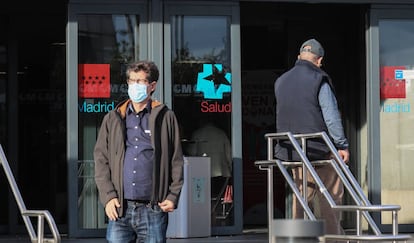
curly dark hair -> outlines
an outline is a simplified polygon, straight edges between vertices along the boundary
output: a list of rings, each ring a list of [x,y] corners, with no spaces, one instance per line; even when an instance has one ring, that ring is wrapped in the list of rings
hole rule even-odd
[[[127,80],[129,79],[131,71],[132,72],[136,72],[143,71],[147,74],[147,80],[148,78],[149,82],[158,81],[159,77],[159,71],[157,66],[154,62],[145,60],[143,61],[139,61],[129,64],[126,70],[126,76]]]

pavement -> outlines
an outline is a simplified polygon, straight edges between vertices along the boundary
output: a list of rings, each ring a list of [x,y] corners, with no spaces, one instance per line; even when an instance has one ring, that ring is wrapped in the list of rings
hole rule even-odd
[[[259,227],[251,227],[253,228],[244,229],[241,235],[237,235],[215,236],[208,237],[188,238],[171,238],[167,239],[167,243],[210,243],[214,242],[231,243],[268,243],[268,233],[267,228]],[[68,238],[66,234],[61,234],[61,243],[105,243],[107,242],[105,238]],[[0,235],[0,243],[31,243],[29,235],[21,234],[23,235]]]
[[[268,238],[268,234],[267,229],[247,229],[240,235],[217,236],[194,238],[180,238],[168,239],[166,243],[212,243],[216,242],[227,243],[269,243]],[[10,235],[0,235],[0,243],[32,243],[27,235],[18,235],[14,236]],[[61,238],[61,243],[101,243],[108,242],[103,238],[86,238],[68,239],[64,234]],[[412,236],[411,240],[405,241],[398,241],[396,242],[414,243],[414,233],[412,234],[407,234]],[[371,241],[368,242],[383,243],[388,242],[393,242],[391,241]],[[318,243],[323,243],[323,240]],[[367,242],[369,241],[359,241],[362,242]],[[295,242],[294,240],[288,242]],[[349,241],[352,242],[357,242],[355,241]],[[344,243],[347,241],[343,241]]]
[[[221,236],[217,236],[194,238],[180,238],[168,239],[166,243],[210,243],[214,242],[231,243],[268,243],[268,234],[264,232],[255,233],[251,232],[247,232],[240,235]],[[103,238],[85,238],[69,239],[64,236],[61,236],[61,243],[106,243],[107,241]],[[31,243],[30,238],[24,235],[14,236],[6,235],[8,236],[0,236],[0,243]]]

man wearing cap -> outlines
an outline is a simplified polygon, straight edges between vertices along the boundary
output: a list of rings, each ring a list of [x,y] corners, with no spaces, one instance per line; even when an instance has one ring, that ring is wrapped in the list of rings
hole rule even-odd
[[[276,132],[290,132],[297,134],[315,133],[325,131],[331,138],[343,160],[347,163],[349,159],[348,141],[345,136],[332,82],[328,74],[321,69],[323,57],[325,53],[321,44],[316,39],[309,39],[302,44],[300,48],[298,58],[294,66],[277,79],[274,84],[276,103]],[[326,234],[343,234],[343,230],[340,224],[340,213],[332,209],[324,196],[320,192],[309,174],[307,193],[309,205],[316,217],[325,219]],[[341,205],[344,191],[343,185],[332,166],[328,164],[314,167],[336,204]],[[308,141],[306,148],[307,156],[310,161],[330,159],[330,151],[326,144],[320,139],[313,139]],[[301,161],[299,155],[288,141],[279,141],[275,147],[275,158],[286,161]],[[292,171],[296,184],[302,191],[302,167],[294,167]],[[293,196],[293,218],[303,218],[303,208]]]

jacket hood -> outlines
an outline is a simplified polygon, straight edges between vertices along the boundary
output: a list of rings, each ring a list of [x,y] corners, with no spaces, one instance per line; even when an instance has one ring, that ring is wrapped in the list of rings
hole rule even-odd
[[[128,105],[132,102],[131,99],[128,99],[121,102],[116,106],[115,110],[120,114],[122,118],[125,118],[126,116],[126,111],[128,107]],[[162,103],[156,100],[152,100],[151,98],[151,107],[154,108],[163,105]]]

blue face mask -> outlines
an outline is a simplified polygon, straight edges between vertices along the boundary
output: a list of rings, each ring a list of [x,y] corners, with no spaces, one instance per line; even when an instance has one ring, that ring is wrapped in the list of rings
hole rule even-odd
[[[135,83],[128,85],[128,93],[129,97],[133,102],[138,103],[143,101],[148,97],[147,90],[147,85],[143,84]]]

